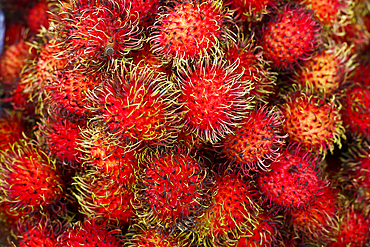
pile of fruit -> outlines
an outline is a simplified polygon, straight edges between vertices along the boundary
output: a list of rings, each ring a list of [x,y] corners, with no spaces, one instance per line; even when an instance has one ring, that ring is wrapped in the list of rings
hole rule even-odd
[[[6,15],[5,48],[0,57],[0,220],[1,246],[61,247],[68,246],[110,246],[202,246],[207,247],[240,246],[370,246],[370,57],[370,2],[365,0],[66,0],[5,0],[0,5]]]

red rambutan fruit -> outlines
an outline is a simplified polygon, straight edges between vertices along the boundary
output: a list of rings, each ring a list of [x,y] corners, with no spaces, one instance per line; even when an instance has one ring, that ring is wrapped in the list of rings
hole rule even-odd
[[[320,96],[307,94],[301,90],[289,93],[283,96],[284,102],[280,107],[281,110],[285,119],[283,126],[283,131],[289,135],[288,139],[292,142],[299,142],[305,149],[325,155],[328,150],[333,151],[334,149],[334,144],[341,146],[340,138],[345,139],[344,130],[342,123],[341,115],[339,114],[340,108],[334,97],[326,101]]]
[[[328,184],[328,181],[320,176],[316,160],[317,160],[317,156],[312,156],[308,151],[302,151],[300,147],[295,145],[289,145],[285,151],[281,154],[281,160],[270,163],[270,171],[262,173],[260,173],[256,181],[261,192],[272,203],[279,206],[282,206],[287,209],[291,208],[296,209],[300,209],[308,207],[316,198],[324,193],[325,188]]]
[[[175,238],[170,235],[166,234],[163,230],[155,228],[149,228],[143,225],[136,224],[129,228],[128,232],[125,236],[127,240],[124,246],[131,247],[138,247],[136,246],[145,247],[150,247],[154,246],[159,247],[177,247],[182,246],[177,244]]]
[[[280,135],[281,127],[283,121],[281,112],[276,107],[270,108],[266,106],[262,106],[250,111],[241,122],[239,126],[234,130],[234,134],[229,134],[222,140],[221,144],[223,152],[227,157],[228,159],[241,165],[243,169],[247,171],[251,169],[256,170],[260,169],[264,170],[268,170],[268,164],[266,164],[265,160],[273,161],[277,160],[280,156],[279,152],[284,142],[285,136]]]
[[[131,20],[134,21],[138,18],[139,26],[144,27],[148,27],[154,23],[155,16],[157,15],[159,7],[161,6],[161,0],[152,0],[148,1],[144,0],[132,0],[126,2],[130,4]]]
[[[262,19],[263,15],[267,14],[271,11],[267,8],[275,6],[276,2],[275,0],[226,0],[224,4],[224,6],[228,6],[234,13],[235,11],[235,19],[245,21],[258,21]]]
[[[86,128],[79,133],[80,138],[78,140],[78,148],[83,154],[82,160],[84,160],[83,165],[87,169],[89,174],[94,174],[100,177],[105,177],[124,185],[129,186],[135,182],[134,172],[140,168],[136,156],[136,151],[132,150],[116,139],[111,137],[100,128]]]
[[[314,16],[312,11],[304,8],[303,6],[294,4],[286,4],[282,11],[273,15],[272,19],[263,27],[261,41],[261,45],[263,49],[265,58],[272,62],[271,66],[277,69],[286,70],[293,67],[299,61],[308,59],[313,53],[321,42],[321,24]]]
[[[130,68],[124,68],[124,71],[112,80],[107,81],[105,85],[94,90],[89,97],[94,105],[93,111],[98,114],[93,118],[101,122],[100,125],[108,127],[108,132],[112,135],[131,145],[143,142],[147,144],[158,145],[171,145],[176,137],[179,126],[179,118],[175,112],[178,107],[177,99],[179,92],[165,76],[158,74],[154,76],[153,71],[149,73],[149,70],[141,71],[138,67],[130,66]]]
[[[196,157],[196,154],[191,154],[190,150],[177,147],[173,149],[160,149],[143,151],[141,159],[145,167],[137,176],[137,184],[134,185],[135,197],[135,203],[134,208],[137,209],[137,215],[148,224],[152,223],[161,226],[166,229],[176,227],[187,227],[186,224],[192,225],[191,222],[202,213],[203,209],[210,203],[210,196],[209,191],[212,186],[212,173],[204,168],[202,160]]]
[[[218,246],[237,242],[241,234],[241,229],[245,229],[246,231],[250,231],[260,208],[256,202],[256,198],[260,195],[252,182],[241,178],[236,174],[223,174],[216,177],[213,200],[212,206],[206,209],[204,214],[200,219],[201,236],[206,237],[205,241],[210,241]]]
[[[77,139],[82,128],[83,129],[86,123],[82,121],[78,122],[72,122],[66,119],[49,117],[47,118],[43,118],[41,123],[39,123],[39,130],[38,134],[42,141],[41,142],[46,143],[47,149],[52,156],[57,157],[61,161],[72,166],[75,165],[81,161],[82,153],[77,148]]]
[[[350,81],[366,86],[370,86],[370,60],[366,59],[356,59],[356,61],[358,65],[355,69],[350,78]]]
[[[46,209],[50,206],[55,209],[54,205],[63,197],[64,191],[64,185],[60,175],[59,169],[56,165],[56,161],[50,158],[33,142],[21,138],[17,143],[13,144],[11,150],[7,152],[2,152],[1,161],[0,189],[2,194],[1,200],[10,203],[12,210],[21,212],[34,213],[40,210]]]
[[[296,83],[308,88],[314,92],[328,97],[336,93],[338,89],[343,83],[347,81],[349,74],[355,69],[354,58],[350,53],[351,51],[346,42],[342,45],[338,45],[331,43],[320,51],[313,57],[309,60],[302,62],[300,69],[294,71],[293,81]]]
[[[14,210],[13,209],[12,204],[5,201],[1,201],[3,202],[0,202],[0,222],[3,223],[1,226],[5,230],[15,230],[19,223],[22,219],[28,217],[27,212],[25,212]]]
[[[354,247],[361,247],[368,246],[370,241],[370,218],[361,210],[354,209],[354,206],[349,208],[344,208],[342,213],[339,217],[339,229],[336,233],[334,237],[335,240],[332,242],[330,242],[328,246],[335,247],[345,247],[349,246]]]
[[[370,84],[369,86],[358,83],[348,83],[346,87],[344,88],[343,97],[340,99],[342,106],[340,113],[341,113],[343,121],[343,126],[345,127],[347,134],[349,134],[356,137],[361,136],[368,138],[370,135],[370,104],[369,106],[370,98]]]
[[[278,226],[279,222],[277,221],[275,216],[269,215],[266,213],[261,213],[256,218],[256,222],[253,222],[253,226],[250,232],[249,231],[243,232],[240,238],[235,246],[238,247],[269,247],[276,246],[276,237],[279,233],[278,232]]]
[[[178,59],[187,59],[192,58],[209,51],[214,47],[218,47],[218,41],[228,34],[226,30],[225,22],[230,16],[230,12],[225,12],[222,8],[222,2],[207,0],[202,2],[190,0],[185,1],[174,1],[174,7],[167,7],[163,13],[160,13],[158,19],[154,25],[154,32],[150,38],[153,43],[153,50],[161,54]]]
[[[48,12],[50,10],[47,1],[39,1],[41,2],[36,2],[29,11],[26,17],[28,27],[30,28],[30,31],[36,34],[39,30],[42,26],[43,27],[47,29],[49,28],[49,20],[51,16]]]
[[[33,55],[29,53],[30,46],[24,41],[22,39],[20,42],[12,44],[8,48],[4,50],[2,55],[0,59],[0,81],[3,86],[6,90],[10,90],[14,88],[18,81],[20,76],[21,71],[26,62],[27,59],[32,59]]]
[[[27,26],[21,22],[15,22],[17,23],[12,23],[8,25],[6,25],[6,27],[4,39],[4,47],[6,48],[11,45],[19,42],[24,38],[26,38],[26,30]]]
[[[245,40],[241,37],[237,44],[232,42],[228,42],[225,53],[225,59],[231,63],[233,63],[238,60],[239,64],[235,71],[237,73],[242,75],[239,80],[250,83],[252,86],[251,90],[249,91],[249,95],[254,97],[257,100],[266,103],[269,95],[273,93],[275,89],[276,73],[270,71],[268,62],[264,61],[262,56],[263,52],[261,47],[255,45],[255,43],[253,35],[251,39]]]
[[[182,105],[182,109],[184,116],[184,124],[187,129],[195,134],[206,142],[214,143],[218,141],[227,134],[232,133],[232,128],[238,125],[238,122],[244,118],[247,112],[252,107],[251,98],[246,97],[250,89],[250,85],[239,81],[240,76],[236,72],[236,64],[230,65],[216,57],[212,62],[210,57],[207,56],[191,65],[182,67],[176,78],[181,91],[179,101]]]
[[[65,42],[65,45],[63,53],[73,57],[77,56],[81,62],[87,62],[92,66],[94,63],[98,65],[107,61],[125,56],[129,51],[140,47],[141,41],[139,37],[140,31],[138,26],[137,19],[131,20],[131,13],[123,0],[94,0],[90,1],[72,1],[70,6],[66,5],[62,6],[62,14],[67,18],[62,18],[59,23],[59,34]]]
[[[130,202],[133,198],[133,193],[130,188],[116,181],[112,181],[110,178],[87,176],[75,176],[73,185],[74,184],[76,191],[74,195],[77,199],[81,207],[81,213],[90,218],[94,217],[97,221],[106,220],[122,224],[128,223],[134,214],[133,208]]]
[[[22,120],[22,116],[20,112],[7,111],[5,110],[1,116],[0,119],[0,150],[5,151],[8,149],[11,149],[12,145],[20,139],[22,139],[23,135],[23,134],[26,130]]]
[[[67,247],[88,246],[111,247],[117,247],[121,246],[120,242],[121,234],[121,230],[117,229],[112,230],[105,224],[96,222],[94,218],[90,219],[86,219],[82,224],[80,220],[67,229],[57,238],[58,242],[57,247]]]
[[[12,91],[10,95],[11,103],[13,107],[13,109],[24,113],[25,116],[34,116],[35,114],[35,103],[32,99],[33,95],[32,96],[33,91],[29,91],[29,87],[28,83],[32,75],[29,71],[24,71],[21,75],[20,79],[13,91]]]
[[[330,187],[326,187],[322,195],[318,196],[311,202],[309,206],[303,209],[292,209],[289,211],[287,213],[288,224],[293,226],[294,231],[298,235],[297,231],[303,232],[303,237],[307,243],[319,243],[324,245],[327,244],[338,227],[337,217],[338,201],[338,194],[335,190]]]

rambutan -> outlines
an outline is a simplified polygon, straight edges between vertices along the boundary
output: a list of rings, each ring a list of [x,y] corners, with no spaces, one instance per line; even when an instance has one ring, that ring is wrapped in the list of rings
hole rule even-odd
[[[161,6],[161,0],[153,0],[149,1],[143,0],[133,0],[125,2],[130,4],[131,20],[134,21],[138,18],[138,25],[142,27],[147,27],[151,26],[154,22],[155,16],[157,15],[159,7]]]
[[[341,146],[340,138],[345,139],[344,130],[342,123],[341,115],[339,114],[340,108],[334,97],[325,101],[321,96],[315,95],[308,95],[302,90],[297,90],[299,91],[289,93],[283,96],[284,102],[280,107],[281,110],[285,119],[283,126],[283,131],[289,135],[289,140],[292,142],[299,142],[305,149],[325,155],[328,150],[333,151],[334,149],[334,144]]]
[[[128,232],[125,236],[127,239],[124,246],[131,247],[135,247],[139,246],[144,247],[150,247],[154,246],[159,247],[177,247],[179,246],[174,238],[174,237],[167,235],[163,230],[155,228],[148,228],[147,226],[136,224],[129,228]]]
[[[96,222],[94,218],[91,219],[86,219],[83,223],[80,221],[76,222],[63,232],[57,239],[58,240],[57,247],[65,247],[88,246],[111,247],[118,247],[122,245],[120,245],[121,229],[115,229],[111,230],[107,224],[101,223]]]
[[[302,62],[300,69],[294,71],[293,81],[317,93],[327,97],[337,93],[338,88],[348,79],[349,75],[355,68],[354,57],[350,55],[351,50],[346,43],[339,45],[332,43],[328,44],[321,51],[309,60]]]
[[[288,224],[292,225],[294,230],[293,231],[298,235],[297,231],[303,232],[303,237],[307,243],[320,243],[324,245],[328,243],[331,238],[336,231],[338,227],[337,217],[338,203],[338,192],[330,187],[325,187],[323,194],[318,196],[313,200],[309,206],[303,209],[292,209],[289,211],[287,213]]]
[[[37,34],[40,28],[43,27],[47,29],[49,28],[49,20],[51,16],[48,12],[50,10],[48,5],[48,1],[42,1],[35,3],[29,11],[27,17],[26,15],[27,24],[30,29],[30,31],[36,34]]]
[[[125,4],[123,0],[94,0],[90,1],[72,1],[70,5],[63,5],[61,14],[67,16],[59,21],[59,35],[64,43],[63,54],[73,57],[78,57],[80,62],[89,64],[89,66],[97,65],[97,68],[101,68],[101,63],[105,64],[113,59],[124,57],[130,50],[139,48],[141,40],[139,36],[140,32],[138,25],[137,19],[131,20],[131,13]]]
[[[229,134],[222,140],[221,144],[223,152],[227,157],[228,159],[241,165],[243,169],[247,171],[251,169],[256,170],[260,169],[264,170],[268,169],[268,165],[265,164],[265,160],[274,161],[279,158],[280,154],[279,152],[284,142],[285,136],[280,135],[281,127],[283,121],[281,112],[276,108],[271,108],[263,106],[250,111],[241,122],[241,124],[234,130],[234,134]]]
[[[27,140],[21,139],[13,145],[11,150],[7,152],[2,152],[0,166],[1,172],[0,179],[1,201],[9,202],[12,210],[21,212],[34,213],[38,211],[46,209],[50,206],[56,211],[55,204],[63,197],[64,189],[64,185],[60,176],[60,172],[55,160],[48,157],[36,143]]]
[[[206,209],[204,214],[201,219],[200,223],[201,234],[207,239],[204,241],[210,241],[214,244],[223,246],[228,244],[235,243],[241,234],[241,229],[245,229],[247,231],[251,231],[253,223],[258,212],[260,210],[256,200],[259,195],[258,191],[251,182],[241,178],[236,174],[223,174],[216,177],[213,200],[213,206]]]
[[[245,1],[241,0],[226,0],[224,4],[224,6],[228,6],[234,13],[235,11],[235,19],[245,21],[258,21],[262,19],[263,15],[265,15],[269,13],[269,7],[271,7],[275,6],[276,2],[275,0],[249,0]]]
[[[22,116],[20,112],[7,111],[5,110],[1,116],[0,119],[0,150],[5,151],[11,148],[13,144],[23,137],[23,134],[26,130],[24,124],[22,120]]]
[[[315,17],[313,12],[303,7],[304,6],[288,3],[290,4],[285,5],[282,11],[272,15],[274,16],[263,28],[262,32],[261,43],[264,53],[264,57],[268,60],[273,62],[272,66],[277,69],[287,70],[292,68],[299,61],[308,59],[314,52],[321,42],[321,24]]]
[[[204,168],[201,160],[194,155],[188,150],[177,147],[173,149],[165,149],[147,150],[142,153],[142,162],[145,167],[137,176],[138,180],[134,187],[135,195],[135,208],[142,221],[147,223],[161,226],[165,229],[169,229],[179,227],[181,230],[181,226],[185,229],[187,224],[191,225],[192,221],[202,213],[205,207],[209,206],[210,200],[210,196],[209,191],[212,186],[212,173]]]
[[[281,154],[281,160],[270,163],[270,171],[262,173],[261,172],[256,180],[261,193],[272,203],[279,206],[282,206],[286,209],[300,209],[308,207],[316,198],[324,193],[324,189],[328,186],[328,181],[320,176],[319,172],[319,168],[317,164],[317,156],[312,155],[306,151],[302,151],[300,147],[295,145],[289,145],[285,151]]]
[[[130,202],[133,198],[133,193],[130,188],[116,181],[112,181],[110,178],[87,176],[75,176],[73,185],[74,184],[76,191],[74,195],[78,200],[81,207],[81,212],[85,215],[90,218],[94,217],[98,221],[107,220],[118,223],[121,225],[130,222],[132,216],[134,216],[134,212]]]
[[[177,99],[179,92],[166,77],[158,73],[155,77],[153,72],[143,71],[138,72],[138,67],[131,66],[128,68],[124,68],[123,72],[113,79],[108,81],[101,87],[97,88],[90,94],[89,98],[94,105],[92,111],[98,114],[93,119],[99,121],[99,126],[106,126],[110,134],[131,145],[142,142],[153,145],[171,145],[176,137],[179,127],[179,117],[175,112],[178,107]]]
[[[342,105],[341,111],[340,112],[343,118],[343,125],[345,128],[347,133],[355,137],[362,136],[366,137],[366,138],[370,136],[370,104],[369,106],[370,98],[370,85],[363,85],[359,83],[348,83],[344,89],[343,96],[340,100]]]
[[[181,91],[179,101],[182,105],[182,109],[184,116],[184,124],[187,129],[194,133],[206,142],[214,143],[218,141],[227,134],[232,133],[232,128],[238,125],[238,122],[244,118],[246,113],[252,107],[251,98],[246,97],[250,89],[250,85],[239,81],[240,76],[236,72],[236,64],[229,65],[224,61],[216,57],[212,60],[211,56],[206,56],[202,59],[197,61],[193,64],[182,67],[176,78]]]
[[[18,43],[19,42],[27,36],[26,33],[27,33],[26,30],[27,26],[21,22],[14,22],[16,23],[7,24],[6,27],[4,39],[4,48],[6,48],[14,43]]]
[[[191,0],[185,1],[174,1],[173,7],[167,7],[164,13],[159,13],[158,19],[154,25],[154,32],[151,36],[154,51],[172,58],[181,59],[186,59],[193,58],[211,50],[214,47],[218,47],[220,40],[225,38],[228,34],[227,28],[224,23],[230,16],[230,12],[226,12],[222,8],[222,2],[207,0],[202,2]]]
[[[273,93],[275,86],[276,77],[276,73],[270,71],[269,63],[263,60],[262,51],[261,47],[255,45],[254,36],[248,39],[244,39],[243,37],[239,38],[238,43],[230,42],[226,43],[227,47],[225,49],[225,59],[231,63],[231,64],[238,60],[239,64],[240,65],[236,68],[235,72],[242,75],[239,80],[245,82],[250,83],[252,87],[249,93],[250,96],[254,96],[255,99],[262,102],[267,103],[267,99],[269,95]]]

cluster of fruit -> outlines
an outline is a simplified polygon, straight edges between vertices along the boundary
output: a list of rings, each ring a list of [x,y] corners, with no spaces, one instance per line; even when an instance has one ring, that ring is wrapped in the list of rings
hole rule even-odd
[[[14,0],[1,3],[7,19],[5,49],[0,58],[1,107],[0,124],[0,210],[2,246],[110,246],[338,246],[370,246],[370,65],[367,52],[370,46],[370,3],[366,0],[224,0]]]

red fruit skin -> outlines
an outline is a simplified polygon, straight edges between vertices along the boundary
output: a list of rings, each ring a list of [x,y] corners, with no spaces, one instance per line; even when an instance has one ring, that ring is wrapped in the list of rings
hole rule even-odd
[[[26,130],[22,120],[22,115],[18,112],[13,112],[5,111],[5,112],[0,119],[0,150],[3,151],[10,150],[13,144],[23,137],[23,134]]]
[[[286,70],[292,69],[295,64],[310,57],[316,49],[320,43],[321,27],[320,23],[314,16],[313,12],[304,8],[303,6],[292,4],[286,4],[282,13],[276,13],[273,18],[263,27],[261,41],[261,45],[264,51],[265,58],[270,61],[272,61],[272,65],[275,69]]]
[[[135,224],[126,235],[127,237],[127,242],[125,243],[127,247],[134,247],[139,246],[146,247],[150,247],[154,246],[159,247],[178,247],[182,245],[177,245],[175,239],[171,236],[168,235],[156,228],[149,228],[145,226]]]
[[[86,246],[113,247],[117,247],[121,246],[120,242],[116,235],[120,234],[121,230],[108,230],[108,227],[103,224],[95,222],[95,219],[87,219],[82,223],[79,221],[66,230],[57,238],[58,242],[57,247],[69,247]]]
[[[42,26],[43,27],[47,29],[49,28],[49,20],[51,16],[48,12],[49,11],[48,2],[46,1],[42,1],[34,4],[32,8],[30,9],[28,14],[26,18],[27,20],[28,27],[30,28],[30,31],[36,34],[39,30]]]
[[[17,23],[6,24],[6,27],[4,41],[4,45],[5,49],[12,44],[20,42],[25,35],[27,26],[20,22],[15,22]]]
[[[30,213],[39,211],[40,209],[44,209],[53,204],[62,198],[64,194],[64,185],[58,167],[56,167],[55,160],[50,159],[44,152],[40,151],[38,146],[25,140],[20,139],[18,143],[16,143],[12,146],[12,150],[6,153],[2,152],[1,175],[1,185],[0,189],[2,194],[1,199],[11,204],[12,210]]]
[[[328,181],[320,177],[316,161],[317,157],[311,155],[310,153],[302,151],[300,147],[295,145],[290,145],[282,154],[282,158],[278,161],[272,162],[270,166],[270,171],[264,173],[260,173],[257,179],[257,184],[262,194],[274,204],[285,208],[286,209],[300,209],[308,207],[316,198],[324,193],[324,189],[328,186]]]
[[[161,1],[159,0],[153,0],[149,1],[143,0],[132,0],[130,1],[129,2],[131,7],[130,12],[132,13],[131,18],[132,21],[139,20],[139,25],[143,27],[147,28],[151,25],[154,24],[155,18],[155,17],[158,13],[158,10],[161,5]]]
[[[186,59],[193,58],[205,52],[208,52],[211,48],[215,46],[218,40],[222,36],[224,25],[224,20],[228,16],[223,11],[219,3],[212,1],[206,1],[202,3],[188,1],[184,2],[180,1],[176,1],[173,8],[167,8],[165,12],[159,15],[158,21],[154,25],[155,32],[154,33],[151,40],[153,44],[153,50],[161,54],[178,59]]]
[[[61,230],[57,222],[53,222],[46,220],[43,218],[38,222],[32,218],[26,222],[22,221],[18,228],[16,232],[17,236],[17,246],[22,247],[55,247],[57,243],[57,236]]]
[[[275,6],[276,2],[275,0],[249,0],[245,1],[241,0],[228,0],[224,2],[224,6],[228,6],[232,11],[235,11],[235,19],[243,21],[258,21],[262,19],[263,15],[267,14],[270,12],[267,8]]]

